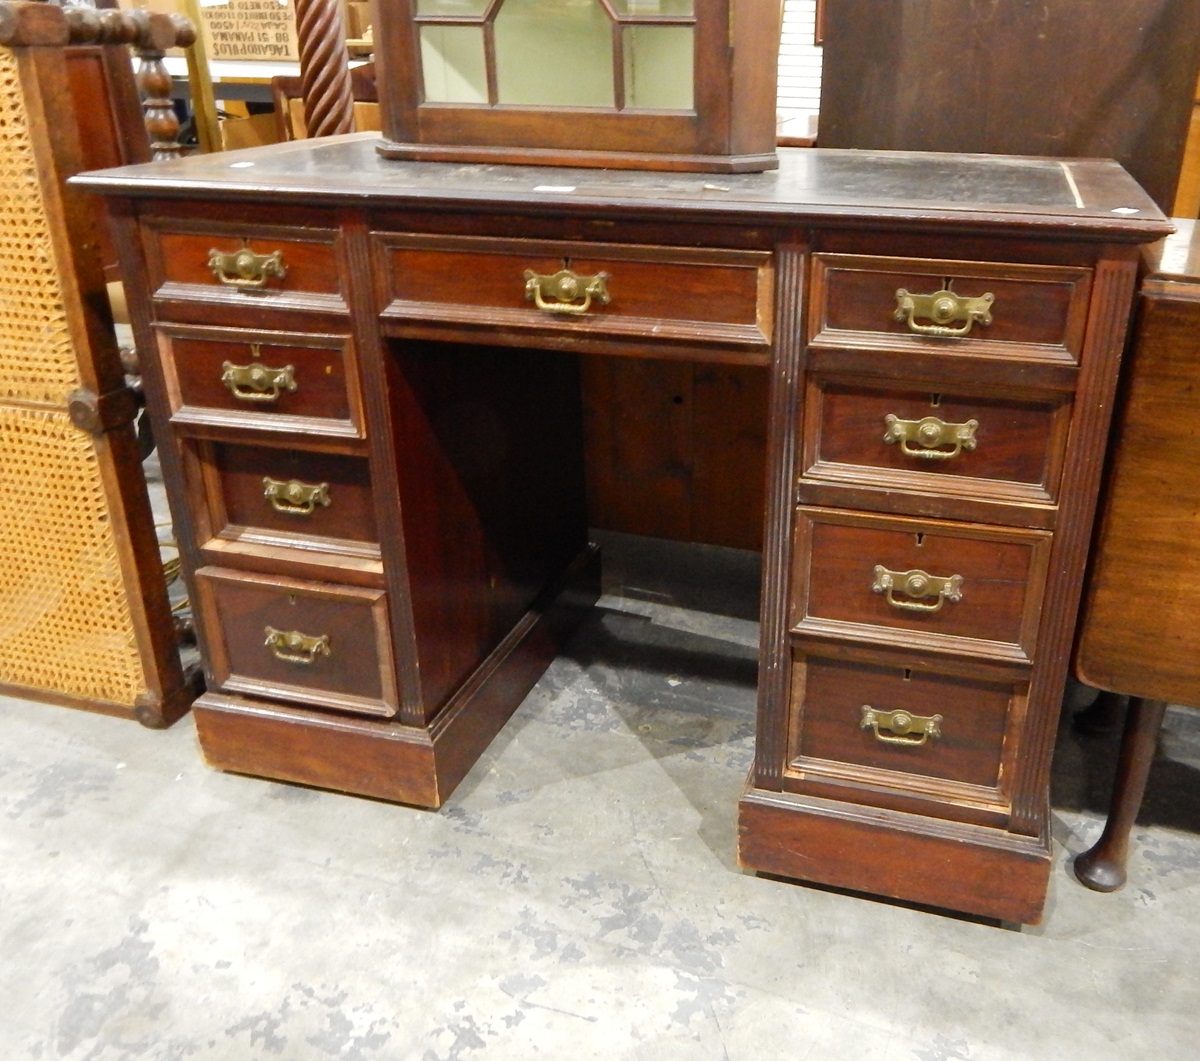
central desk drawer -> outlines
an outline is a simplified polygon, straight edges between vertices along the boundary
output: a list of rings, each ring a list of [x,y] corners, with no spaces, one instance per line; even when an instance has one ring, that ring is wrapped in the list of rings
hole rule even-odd
[[[993,659],[1025,662],[1033,657],[1051,540],[1048,533],[817,509],[800,508],[797,513],[794,558],[792,628],[795,633],[843,637],[901,646],[967,653]]]
[[[698,342],[764,347],[770,343],[773,277],[772,255],[757,251],[555,243],[471,237],[377,234],[389,286],[389,302],[383,314],[385,320],[428,320],[469,325],[592,331],[653,341]]]
[[[399,703],[392,663],[386,602],[383,591],[332,585],[278,577],[266,578],[207,566],[196,573],[200,619],[216,684],[220,690],[386,718],[397,714]]]

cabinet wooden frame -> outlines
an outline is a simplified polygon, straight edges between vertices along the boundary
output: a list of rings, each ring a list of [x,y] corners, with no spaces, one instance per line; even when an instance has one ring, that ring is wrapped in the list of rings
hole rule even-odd
[[[391,0],[377,5],[373,30],[384,138],[378,149],[386,158],[509,163],[737,173],[776,168],[776,71],[782,10],[779,0],[694,0],[693,101],[690,110],[639,110],[597,106],[518,105],[499,102],[471,104],[434,102],[425,98],[417,0]],[[489,97],[497,97],[494,65],[488,77]],[[498,6],[494,0],[483,6],[489,13]]]

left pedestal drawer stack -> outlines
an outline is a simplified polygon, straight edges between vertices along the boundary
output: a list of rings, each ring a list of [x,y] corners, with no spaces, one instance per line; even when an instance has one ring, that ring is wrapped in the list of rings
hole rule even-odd
[[[491,504],[454,448],[462,410],[486,412],[487,394],[508,411],[496,429],[509,441],[500,459],[519,467],[545,439],[537,408],[562,408],[561,394],[547,393],[514,404],[509,389],[529,391],[529,355],[496,356],[479,351],[448,360],[417,345],[381,339],[375,259],[364,216],[292,205],[152,202],[120,220],[127,261],[138,261],[149,297],[135,301],[134,322],[143,346],[157,352],[147,383],[170,485],[210,688],[194,708],[201,747],[212,766],[434,808],[442,803],[526,693],[599,590],[581,501],[567,496],[558,513],[522,497]],[[564,527],[554,569],[531,573],[519,559],[544,518]],[[579,461],[578,423],[558,413],[562,461]],[[516,502],[529,527],[499,526],[495,512],[510,512]],[[525,480],[497,466],[490,478],[520,485]],[[559,371],[562,391],[577,394],[577,379]],[[461,508],[447,509],[447,497],[460,497]]]

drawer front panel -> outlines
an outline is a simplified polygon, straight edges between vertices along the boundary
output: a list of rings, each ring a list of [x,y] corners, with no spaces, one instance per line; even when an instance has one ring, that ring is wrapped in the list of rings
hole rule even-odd
[[[462,322],[500,322],[520,327],[583,328],[650,339],[703,340],[764,346],[770,341],[772,272],[770,255],[764,252],[549,244],[527,241],[393,235],[381,235],[392,299],[384,315]],[[570,299],[571,287],[556,286],[551,280],[566,270],[577,278],[578,295]],[[601,276],[603,288],[587,294],[588,286]]]
[[[1007,344],[1044,348],[1043,356],[1077,359],[1082,346],[1090,286],[1090,271],[1082,268],[879,258],[862,256],[817,254],[814,260],[814,294],[809,331],[813,341],[844,342],[857,334],[861,339],[926,345],[969,340],[992,346]],[[903,296],[917,296],[911,315],[906,306],[913,300]],[[948,287],[952,295],[928,299],[945,291]],[[957,310],[948,309],[957,300]]]
[[[200,613],[215,679],[221,690],[376,716],[394,716],[399,706],[392,669],[385,598],[382,590],[357,589],[283,578],[264,579],[207,566],[197,572]]]
[[[850,481],[984,498],[1009,497],[1047,503],[1057,498],[1071,407],[1067,399],[1039,402],[943,393],[931,388],[874,387],[837,379],[812,377],[805,400],[807,429],[804,444],[804,475],[842,482]]]
[[[1026,683],[982,678],[916,668],[806,655],[797,659],[793,671],[793,689],[786,769],[793,776],[829,775],[903,788],[911,787],[916,779],[949,781],[997,792],[1001,789],[1008,738],[1024,712]]]
[[[249,333],[218,329],[160,326],[158,332],[174,418],[187,422],[234,422],[257,428],[308,429],[324,433],[362,436],[357,377],[350,336],[268,332]]]
[[[1051,537],[1041,532],[997,529],[968,524],[953,524],[803,508],[798,511],[795,550],[793,629],[798,632],[833,634],[901,645],[911,644],[1013,660],[1031,659]]]
[[[366,458],[282,448],[210,442],[199,445],[215,534],[227,536],[248,533],[276,540],[320,538],[372,544],[378,540]]]
[[[341,301],[337,243],[339,238],[336,229],[295,229],[282,226],[195,222],[178,224],[156,220],[144,226],[153,290],[161,294],[163,284],[197,289],[192,294],[260,298],[266,306],[279,296],[328,296],[317,300],[323,307],[331,296]]]

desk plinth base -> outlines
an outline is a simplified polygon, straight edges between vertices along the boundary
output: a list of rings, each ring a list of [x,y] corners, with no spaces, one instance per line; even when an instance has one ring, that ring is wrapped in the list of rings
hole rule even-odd
[[[749,788],[739,803],[739,861],[746,869],[1009,922],[1034,924],[1041,920],[1051,864],[1048,834],[1033,838],[983,827],[810,797]]]
[[[219,769],[435,809],[442,805],[553,660],[600,595],[597,547],[591,546],[575,561],[557,592],[548,594],[545,604],[531,609],[427,727],[343,716],[217,693],[203,694],[193,706],[199,740],[207,762]]]

